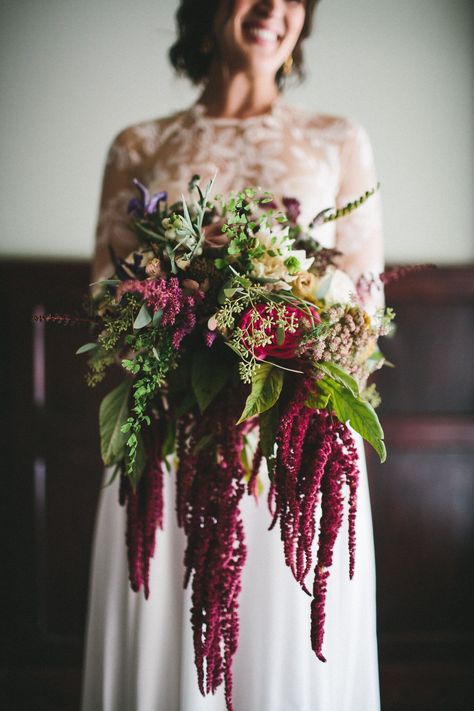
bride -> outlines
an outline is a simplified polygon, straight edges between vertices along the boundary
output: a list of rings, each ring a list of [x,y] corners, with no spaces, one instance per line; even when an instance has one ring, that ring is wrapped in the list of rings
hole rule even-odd
[[[124,129],[111,144],[105,171],[93,268],[94,280],[111,275],[110,246],[123,258],[137,245],[128,225],[126,207],[133,192],[132,179],[168,192],[170,203],[178,199],[194,173],[201,176],[203,185],[217,172],[215,191],[223,193],[255,184],[277,195],[297,198],[301,204],[300,222],[308,224],[322,208],[344,205],[377,184],[372,152],[366,131],[354,120],[307,111],[289,104],[281,97],[284,84],[292,74],[303,75],[302,40],[308,36],[317,0],[182,0],[178,12],[178,37],[169,54],[174,67],[204,88],[198,101],[188,109]],[[240,600],[240,643],[233,662],[235,711],[378,711],[379,699],[375,607],[375,571],[370,506],[362,443],[358,440],[362,468],[358,499],[356,574],[349,582],[347,540],[341,529],[329,578],[324,652],[328,663],[319,662],[310,648],[309,602],[286,567],[278,534],[267,530],[270,522],[264,495],[259,505],[247,496],[242,506],[248,552]],[[200,697],[194,665],[189,592],[183,589],[184,535],[175,522],[173,474],[165,480],[165,527],[160,531],[150,573],[150,599],[129,589],[125,541],[125,511],[119,506],[116,483],[100,492],[93,552],[82,703],[82,711],[225,711],[223,688],[214,696]],[[317,239],[326,247],[336,247],[344,254],[339,265],[355,279],[382,272],[381,201],[377,194],[355,212],[318,228]],[[377,308],[377,294],[365,305],[369,309]]]

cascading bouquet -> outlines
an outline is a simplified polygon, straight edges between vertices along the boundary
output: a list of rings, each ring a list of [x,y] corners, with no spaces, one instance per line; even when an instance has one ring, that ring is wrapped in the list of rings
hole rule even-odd
[[[377,396],[374,386],[366,386],[368,376],[384,362],[376,340],[388,331],[392,313],[383,309],[370,317],[357,297],[357,286],[335,266],[339,252],[321,247],[298,223],[299,203],[286,197],[279,205],[271,195],[251,187],[230,196],[211,198],[212,180],[203,192],[197,175],[189,183],[190,198],[168,206],[166,192],[151,194],[135,179],[138,196],[131,201],[128,209],[141,246],[125,259],[113,258],[116,274],[96,285],[93,300],[96,340],[78,350],[89,355],[88,383],[93,386],[117,360],[126,371],[123,382],[105,397],[100,408],[101,449],[104,463],[120,476],[120,503],[126,506],[129,573],[132,589],[149,595],[149,565],[155,549],[155,531],[163,525],[163,471],[176,460],[176,507],[178,522],[187,536],[184,585],[192,584],[191,618],[200,693],[214,692],[224,680],[227,708],[232,709],[232,659],[238,644],[238,599],[246,553],[243,524],[239,506],[245,491],[257,497],[263,486],[259,478],[262,460],[266,460],[271,529],[279,522],[286,564],[305,592],[311,595],[311,645],[322,661],[326,587],[335,541],[342,522],[346,489],[348,493],[350,577],[354,570],[358,458],[352,430],[361,434],[385,460],[383,433],[373,406]],[[354,210],[371,196],[375,188],[340,210],[325,209],[311,222],[310,229]],[[304,582],[314,567],[312,592]]]

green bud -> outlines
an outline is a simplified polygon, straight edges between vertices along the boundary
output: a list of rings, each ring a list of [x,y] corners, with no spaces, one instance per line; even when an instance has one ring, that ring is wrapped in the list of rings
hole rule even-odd
[[[285,260],[284,264],[288,270],[288,271],[290,275],[294,275],[298,273],[301,269],[301,266],[299,261],[296,257],[292,256],[290,256]]]

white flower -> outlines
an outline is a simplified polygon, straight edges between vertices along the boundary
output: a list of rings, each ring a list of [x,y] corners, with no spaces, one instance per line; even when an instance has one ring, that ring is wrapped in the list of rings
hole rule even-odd
[[[324,275],[319,281],[316,294],[318,299],[324,300],[325,304],[329,306],[333,304],[345,304],[355,301],[357,293],[355,284],[345,272],[333,266],[329,266]]]
[[[262,227],[258,232],[256,236],[265,251],[258,261],[253,262],[252,274],[258,278],[275,279],[278,283],[278,288],[289,288],[288,284],[295,280],[298,273],[302,271],[306,271],[313,262],[313,258],[307,258],[305,250],[291,250],[293,242],[288,235],[288,227],[284,228],[278,227],[270,229]]]

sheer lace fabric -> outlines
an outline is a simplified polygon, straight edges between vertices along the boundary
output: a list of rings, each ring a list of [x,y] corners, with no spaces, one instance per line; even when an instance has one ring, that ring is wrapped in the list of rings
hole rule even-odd
[[[268,113],[245,119],[207,117],[204,107],[198,104],[167,117],[142,123],[126,129],[115,138],[108,153],[101,199],[93,270],[95,279],[110,275],[111,267],[108,245],[112,246],[118,255],[124,257],[136,246],[136,239],[129,227],[126,210],[129,199],[134,194],[132,179],[137,178],[152,190],[167,190],[170,203],[187,194],[187,184],[193,174],[199,174],[204,183],[216,174],[215,192],[225,193],[251,185],[270,191],[279,197],[296,197],[302,204],[301,222],[306,225],[322,209],[334,206],[340,207],[376,185],[377,181],[371,144],[365,129],[354,120],[309,112],[278,99]],[[337,247],[343,254],[339,265],[356,280],[361,276],[376,277],[383,269],[380,193],[376,193],[364,205],[345,217],[318,227],[313,234],[325,247]],[[371,299],[378,303],[382,297],[374,288]]]

